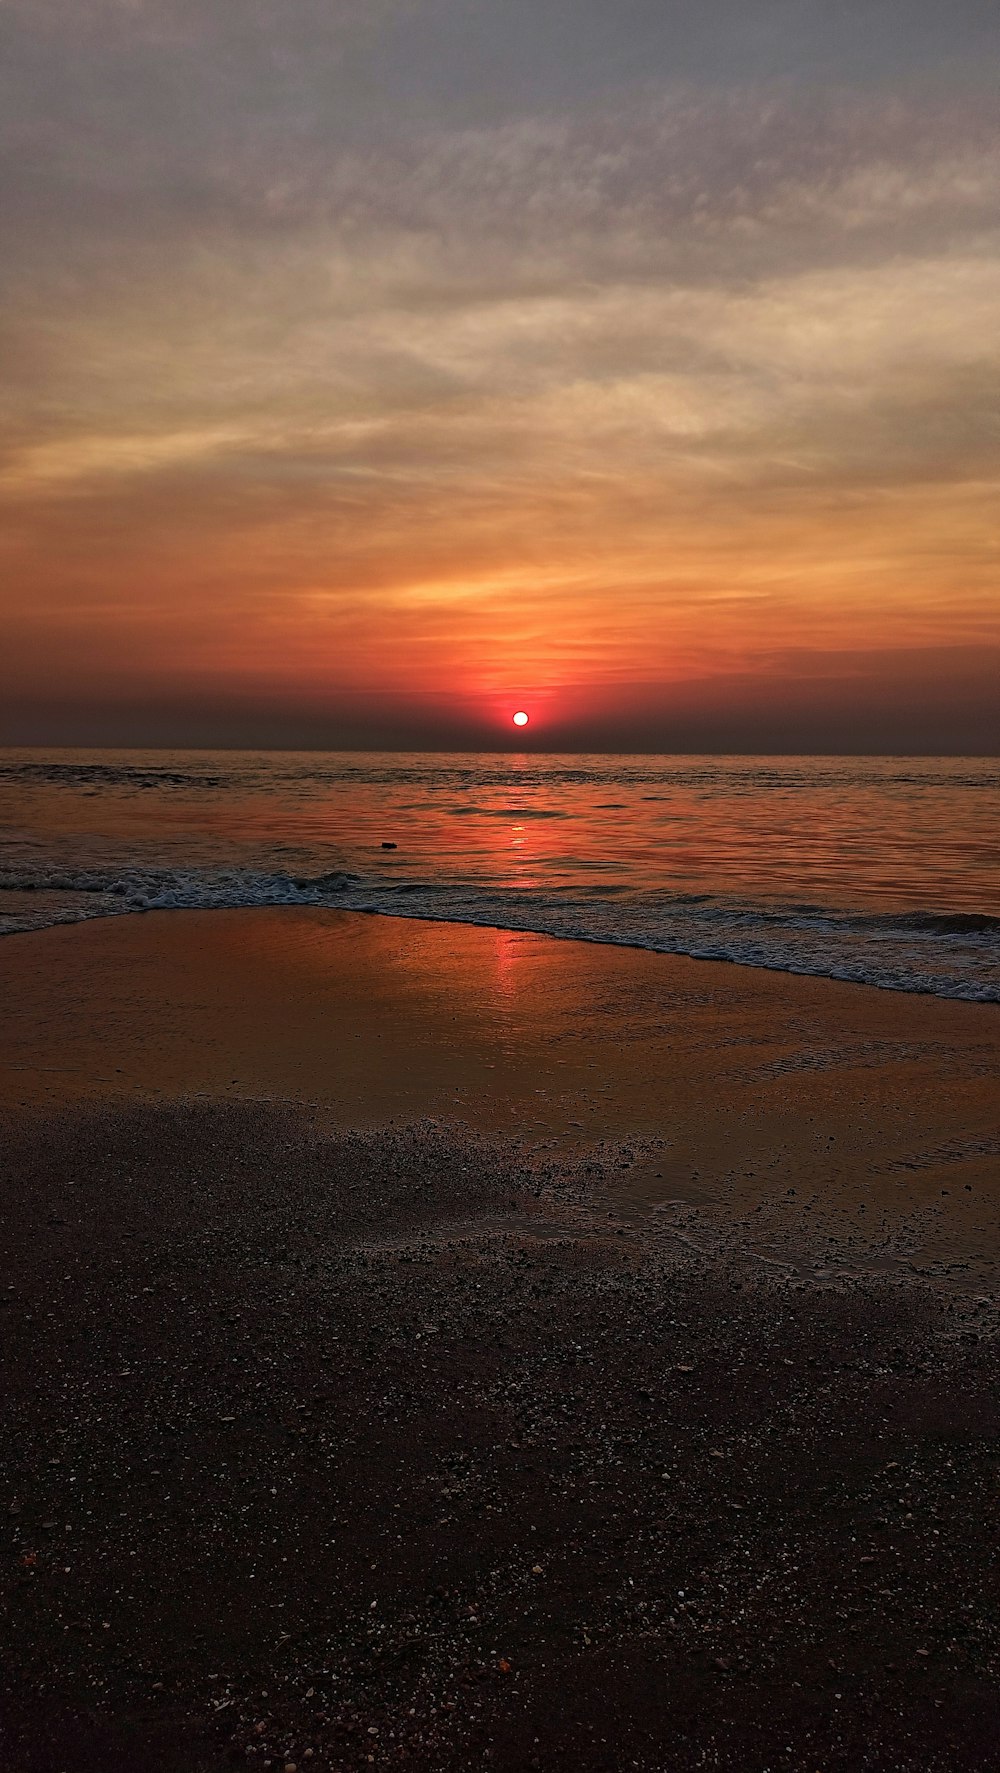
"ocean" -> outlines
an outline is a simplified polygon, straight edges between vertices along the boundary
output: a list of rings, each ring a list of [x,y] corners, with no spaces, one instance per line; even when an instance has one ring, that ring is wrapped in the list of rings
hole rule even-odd
[[[1000,759],[350,753],[281,753],[0,750],[0,934],[12,935],[59,923],[167,909],[313,905],[385,915],[475,923],[854,981],[893,990],[1000,1003]]]

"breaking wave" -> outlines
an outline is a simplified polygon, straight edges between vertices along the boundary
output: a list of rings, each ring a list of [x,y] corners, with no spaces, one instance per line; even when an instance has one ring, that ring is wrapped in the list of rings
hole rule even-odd
[[[607,886],[508,890],[471,884],[375,879],[342,870],[310,875],[244,869],[136,867],[111,870],[19,867],[0,869],[0,936],[99,917],[172,910],[207,910],[273,907],[314,907],[532,931],[555,937],[638,948],[969,1001],[1000,1003],[1000,917],[971,913],[845,911],[807,903],[760,904],[703,894],[609,893]]]

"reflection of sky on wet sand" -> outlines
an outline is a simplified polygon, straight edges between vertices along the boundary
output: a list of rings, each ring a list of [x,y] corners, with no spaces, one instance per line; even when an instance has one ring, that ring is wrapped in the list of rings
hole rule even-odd
[[[6,1101],[68,1102],[95,1094],[241,1096],[316,1104],[328,1120],[351,1126],[454,1120],[572,1158],[605,1140],[656,1139],[655,1156],[613,1173],[613,1196],[629,1212],[683,1199],[742,1223],[757,1237],[799,1211],[883,1254],[905,1225],[913,1244],[976,1260],[995,1245],[996,1010],[728,967],[509,932],[325,912],[288,911],[151,915],[49,931],[0,944],[0,1089]]]
[[[523,945],[523,938],[512,932],[494,930],[493,935],[494,939],[497,991],[499,999],[509,1001],[516,1006],[520,987],[518,975],[520,957],[518,951],[519,944]]]

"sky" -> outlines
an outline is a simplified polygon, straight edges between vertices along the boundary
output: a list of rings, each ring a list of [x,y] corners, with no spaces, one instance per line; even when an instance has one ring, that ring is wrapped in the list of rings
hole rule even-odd
[[[0,0],[0,743],[768,751],[1000,752],[1000,13],[988,0],[412,0]]]

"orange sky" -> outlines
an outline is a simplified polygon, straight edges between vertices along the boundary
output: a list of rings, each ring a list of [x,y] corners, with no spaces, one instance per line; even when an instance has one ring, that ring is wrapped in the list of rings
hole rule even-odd
[[[0,489],[3,625],[0,742],[492,743],[523,704],[536,743],[725,748],[997,749],[1000,652],[997,395],[1000,390],[1000,152],[984,65],[950,66],[924,10],[926,69],[883,34],[863,75],[809,4],[796,66],[780,63],[775,7],[762,4],[741,65],[725,47],[734,12],[720,1],[700,37],[635,0],[623,10],[620,64],[534,37],[531,9],[506,8],[523,41],[502,58],[484,13],[478,41],[448,4],[329,9],[295,0],[282,12],[221,2],[211,24],[179,0],[91,0],[75,9],[15,1],[2,24],[18,94],[4,144],[16,165],[3,294],[8,375]],[[450,77],[483,51],[479,97]],[[350,98],[364,73],[374,96],[367,109]]]

